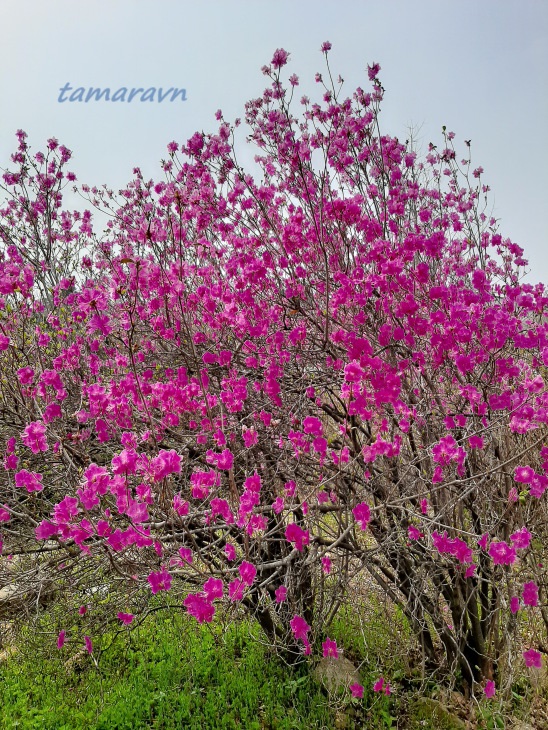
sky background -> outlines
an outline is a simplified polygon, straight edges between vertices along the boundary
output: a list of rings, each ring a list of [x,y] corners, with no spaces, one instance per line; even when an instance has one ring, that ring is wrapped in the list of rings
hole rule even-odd
[[[319,97],[321,88],[313,82],[315,72],[325,70],[320,43],[331,40],[330,66],[335,77],[342,75],[348,96],[358,85],[367,86],[367,63],[381,63],[380,79],[386,91],[381,122],[383,132],[405,139],[413,126],[424,149],[430,141],[440,145],[442,124],[456,133],[455,146],[465,155],[464,139],[472,139],[472,165],[484,167],[483,181],[491,186],[494,215],[501,220],[500,232],[523,246],[530,264],[529,281],[548,281],[548,139],[548,0],[296,0],[271,2],[235,0],[195,1],[151,0],[0,0],[0,167],[6,167],[16,145],[15,130],[24,129],[34,150],[44,149],[47,138],[54,136],[73,151],[72,169],[81,183],[122,188],[131,177],[133,167],[140,166],[146,178],[162,179],[159,161],[167,156],[166,146],[172,139],[183,143],[196,131],[216,131],[215,111],[221,108],[227,121],[243,115],[245,101],[260,96],[267,82],[260,69],[280,46],[291,53],[286,71],[300,76],[300,94]],[[187,102],[58,103],[60,88],[68,81],[72,87],[185,87]],[[255,152],[243,143],[238,155],[243,163],[252,159]]]

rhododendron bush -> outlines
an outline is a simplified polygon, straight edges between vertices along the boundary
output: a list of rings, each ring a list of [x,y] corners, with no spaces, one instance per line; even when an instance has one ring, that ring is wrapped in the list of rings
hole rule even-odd
[[[108,582],[110,618],[121,626],[135,623],[153,593],[203,622],[236,619],[244,610],[255,615],[271,642],[292,653],[339,655],[327,629],[358,573],[400,608],[419,642],[427,669],[443,668],[469,682],[509,682],[515,667],[540,664],[544,635],[545,582],[543,564],[548,476],[548,404],[543,377],[548,351],[545,287],[523,283],[523,250],[500,234],[488,212],[482,169],[472,165],[469,145],[458,153],[451,132],[421,158],[411,143],[381,133],[379,115],[383,93],[377,64],[368,67],[368,88],[345,98],[341,82],[316,76],[321,101],[297,100],[298,77],[283,78],[289,54],[279,49],[265,71],[270,87],[245,107],[248,141],[256,150],[256,169],[245,171],[234,146],[240,122],[229,124],[218,111],[219,131],[169,145],[161,182],[146,181],[138,169],[124,191],[83,188],[92,205],[111,216],[104,235],[94,236],[90,214],[63,212],[60,190],[71,177],[64,169],[70,154],[50,139],[47,154],[32,154],[21,132],[13,169],[4,175],[0,273],[1,424],[4,454],[0,485],[1,576],[23,592],[47,578],[82,604],[79,625],[68,617],[59,642],[76,641],[93,651],[93,596]]]

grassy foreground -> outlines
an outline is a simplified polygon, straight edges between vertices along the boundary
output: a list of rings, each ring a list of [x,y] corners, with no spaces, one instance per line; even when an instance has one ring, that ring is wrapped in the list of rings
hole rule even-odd
[[[395,636],[381,619],[367,622],[367,631],[360,631],[343,613],[329,632],[345,650],[345,654],[359,669],[359,678],[365,689],[363,700],[352,699],[348,690],[329,694],[307,663],[295,670],[288,669],[260,640],[258,628],[248,621],[223,627],[222,623],[200,626],[186,615],[155,610],[140,627],[94,638],[94,652],[90,656],[82,646],[67,644],[57,651],[55,633],[39,633],[48,623],[35,626],[18,640],[18,651],[0,659],[0,730],[138,730],[142,728],[217,730],[231,729],[260,730],[391,728],[450,730],[514,727],[498,702],[479,701],[475,707],[459,705],[440,694],[436,685],[420,683],[406,647],[409,643],[402,625]],[[394,694],[389,697],[371,691],[382,661],[393,685]],[[515,695],[521,706],[528,705],[533,697]]]
[[[49,657],[36,653],[29,655],[23,650],[0,663],[0,727],[48,730],[135,730],[139,728],[197,728],[244,728],[248,730],[314,728],[352,727],[362,715],[362,701],[339,698],[333,702],[305,665],[297,670],[290,670],[257,640],[258,633],[249,622],[223,630],[221,626],[199,626],[191,619],[158,611],[131,634],[125,631],[115,639],[105,635],[100,643],[94,640],[94,655],[90,657],[85,650],[66,645],[62,650],[52,649]],[[388,727],[391,723],[387,700],[377,707],[382,712],[371,727]],[[54,648],[56,639],[49,637],[48,643]],[[341,716],[341,706],[348,710]]]

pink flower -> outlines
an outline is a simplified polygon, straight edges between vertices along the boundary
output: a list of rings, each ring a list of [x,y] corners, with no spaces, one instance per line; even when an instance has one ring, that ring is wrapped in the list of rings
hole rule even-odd
[[[237,601],[242,601],[245,587],[244,581],[237,579],[234,580],[229,583],[229,599],[234,602]]]
[[[112,470],[115,475],[122,474],[135,474],[137,469],[137,459],[138,455],[134,449],[125,449],[117,455],[112,458],[111,462],[112,466]]]
[[[532,536],[525,526],[511,535],[510,538],[513,544],[516,549],[525,549],[529,546]]]
[[[66,634],[66,630],[61,630],[59,633],[57,643],[57,648],[60,649],[64,646]]]
[[[323,428],[320,419],[315,417],[309,416],[303,420],[303,425],[304,433],[309,434],[316,436],[321,436],[323,432]]]
[[[478,545],[482,550],[486,550],[489,539],[488,533],[484,533],[478,540]]]
[[[359,699],[363,698],[364,691],[364,687],[360,684],[359,683],[355,683],[349,686],[349,688],[353,697]]]
[[[295,614],[293,618],[290,622],[290,626],[292,630],[296,639],[305,640],[310,629],[311,628],[302,617]]]
[[[323,53],[327,53],[332,48],[332,44],[328,41],[326,41],[322,43],[321,48],[321,52]]]
[[[528,484],[533,478],[535,474],[534,470],[528,466],[516,466],[514,476],[515,481]]]
[[[34,375],[34,370],[29,367],[18,369],[17,374],[18,378],[21,384],[26,385],[24,384],[29,384],[33,381]]]
[[[18,467],[19,459],[15,453],[6,454],[4,461],[4,468],[7,470],[14,470]]]
[[[30,472],[24,469],[15,474],[15,485],[18,487],[25,487],[29,493],[43,490],[43,486],[42,481],[43,475],[38,473]]]
[[[43,520],[35,529],[35,536],[37,540],[48,540],[52,536],[59,532],[59,528],[51,523],[47,521]]]
[[[290,626],[294,635],[296,640],[302,640],[305,646],[305,653],[309,654],[311,650],[310,645],[308,638],[308,633],[311,627],[309,626],[303,618],[295,614],[293,618],[290,622]]]
[[[321,560],[323,572],[327,574],[331,572],[332,561],[331,560],[328,556],[324,556]]]
[[[325,642],[322,643],[323,657],[332,657],[338,659],[339,656],[336,641],[332,640],[328,637]]]
[[[524,605],[533,607],[538,606],[538,587],[535,582],[531,581],[524,584],[522,594]]]
[[[130,503],[126,512],[127,516],[135,523],[141,523],[145,522],[149,520],[149,514],[146,505],[140,502],[130,499]]]
[[[87,612],[87,606],[83,605],[79,607],[78,611],[79,615],[85,615]]]
[[[223,596],[223,583],[221,579],[217,579],[210,577],[203,585],[204,592],[209,602],[217,599],[221,599]]]
[[[234,521],[234,517],[226,500],[219,498],[212,499],[210,504],[211,508],[211,516],[213,520],[218,516],[222,517],[226,524],[232,524]]]
[[[53,512],[54,519],[58,526],[70,523],[74,517],[76,517],[80,511],[78,507],[78,498],[67,496],[55,506]]]
[[[483,439],[482,437],[476,435],[469,437],[469,442],[470,448],[477,449],[483,449],[484,444]]]
[[[277,49],[274,53],[271,63],[274,68],[278,69],[282,67],[287,64],[288,56],[289,58],[289,53],[283,49]]]
[[[193,557],[192,550],[189,548],[181,547],[178,552],[182,560],[190,565],[193,561]]]
[[[409,525],[408,528],[408,536],[410,540],[418,540],[423,537],[424,537],[424,534],[414,525]]]
[[[375,63],[369,66],[368,64],[368,77],[370,81],[374,80],[377,76],[381,68],[379,64]]]
[[[432,534],[433,543],[437,550],[442,554],[447,553],[455,557],[460,563],[468,563],[472,562],[473,552],[468,546],[466,542],[457,538],[449,538],[446,530],[441,536],[436,530]]]
[[[424,514],[426,515],[428,511],[428,502],[426,499],[422,499],[420,503],[421,510],[422,514]]]
[[[352,511],[353,515],[361,530],[366,530],[368,524],[370,520],[370,506],[366,503],[361,503],[356,505]]]
[[[234,459],[232,452],[228,449],[224,449],[218,457],[217,462],[217,467],[221,470],[225,470],[227,471],[231,469],[233,465]]]
[[[490,680],[489,679],[486,683],[484,690],[484,695],[485,693],[486,698],[491,699],[495,694],[496,690],[494,681]]]
[[[86,649],[89,654],[93,654],[93,647],[92,642],[89,636],[84,636],[84,641]]]
[[[253,429],[244,427],[242,435],[243,437],[245,448],[249,449],[258,442],[258,436],[257,432]]]
[[[150,463],[151,472],[154,476],[154,480],[158,482],[165,478],[172,473],[181,473],[181,456],[174,450],[172,449],[168,451],[164,450],[160,451],[158,456],[152,459]]]
[[[373,692],[382,692],[386,695],[391,695],[391,689],[389,683],[386,683],[382,675],[375,683],[373,686]]]
[[[201,593],[195,594],[188,594],[183,603],[189,614],[194,616],[200,624],[205,622],[209,624],[212,620],[215,612],[215,608],[205,595]]]
[[[117,614],[117,618],[125,625],[129,625],[133,622],[134,616],[133,614],[120,612]]]
[[[526,667],[531,667],[542,668],[542,658],[540,652],[534,649],[530,649],[523,652],[523,659],[524,657]]]
[[[516,614],[519,610],[520,606],[520,602],[518,597],[517,596],[513,596],[510,600],[510,609],[512,614]]]
[[[35,421],[27,425],[21,435],[21,439],[26,446],[29,447],[34,454],[38,453],[42,451],[47,451],[48,447],[46,437],[46,425],[41,421]]]
[[[284,487],[287,497],[293,497],[295,493],[296,489],[296,483],[293,481],[289,481],[284,484]]]
[[[443,471],[442,467],[438,465],[439,466],[436,466],[433,472],[432,481],[433,484],[441,483],[443,480]]]
[[[288,541],[294,544],[298,551],[302,552],[305,546],[309,544],[309,532],[304,530],[296,523],[290,523],[285,530],[285,536]]]
[[[255,579],[257,571],[256,567],[252,564],[248,562],[244,561],[239,567],[239,573],[242,580],[245,585],[249,587],[252,585]]]
[[[514,563],[516,559],[516,553],[515,548],[510,546],[505,541],[501,541],[497,542],[492,542],[489,548],[489,553],[495,565],[510,565]]]
[[[228,543],[224,546],[224,551],[226,556],[229,561],[234,561],[236,558],[236,552],[235,548],[232,544]]]
[[[244,488],[249,491],[259,493],[262,485],[262,481],[260,475],[254,472],[254,474],[248,477],[244,481]]]
[[[272,503],[272,507],[273,511],[277,514],[279,514],[283,511],[284,507],[284,499],[281,497],[277,497],[275,501]]]
[[[173,508],[176,513],[180,516],[184,516],[188,514],[189,510],[189,503],[185,500],[184,500],[180,494],[175,494],[173,500]]]
[[[282,585],[277,588],[275,592],[275,597],[276,603],[280,603],[285,601],[287,597],[287,587]]]
[[[161,591],[169,591],[171,586],[172,577],[164,567],[160,572],[152,572],[148,575],[147,579],[150,585],[152,593],[155,594]]]

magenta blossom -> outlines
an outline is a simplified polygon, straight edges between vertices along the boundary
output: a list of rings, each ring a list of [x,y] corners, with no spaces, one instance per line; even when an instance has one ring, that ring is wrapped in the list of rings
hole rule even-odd
[[[120,612],[117,614],[117,618],[125,625],[129,625],[133,622],[134,618],[134,614]]]
[[[410,540],[418,540],[423,537],[424,537],[424,534],[414,525],[409,525],[408,528],[408,536]]]
[[[526,667],[542,668],[542,658],[540,652],[534,649],[530,649],[523,652],[523,659],[524,657]]]
[[[361,503],[356,505],[352,511],[355,519],[361,530],[366,530],[369,522],[371,518],[371,513],[369,505],[366,503]]]
[[[255,566],[249,562],[243,561],[238,570],[241,578],[244,584],[248,587],[252,585],[255,579],[257,572],[257,570]]]
[[[28,424],[22,433],[21,439],[26,446],[29,447],[34,454],[47,451],[48,447],[46,437],[46,425],[41,421],[35,421]]]
[[[245,587],[245,583],[239,579],[235,579],[229,583],[229,599],[234,602],[242,600],[244,595]]]
[[[59,633],[57,641],[57,648],[60,649],[64,646],[66,634],[66,630],[61,630]]]
[[[171,586],[172,577],[164,567],[160,572],[152,572],[149,574],[147,579],[150,585],[152,593],[155,594],[161,591],[169,591]]]
[[[288,541],[294,544],[298,551],[302,552],[305,546],[309,544],[310,535],[308,531],[304,530],[296,523],[290,523],[285,530],[285,536]]]
[[[369,80],[374,80],[377,76],[379,72],[381,69],[380,65],[377,63],[375,63],[371,65],[368,65],[368,76]]]
[[[535,474],[534,470],[528,466],[516,466],[514,474],[514,479],[518,482],[527,484],[531,482]]]
[[[389,683],[388,684],[382,676],[373,684],[373,692],[382,692],[386,695],[391,695],[391,689]]]
[[[282,67],[287,64],[289,53],[283,49],[277,49],[274,53],[271,63],[274,68],[278,69]]]
[[[18,487],[25,487],[28,493],[42,491],[43,487],[42,481],[43,475],[35,472],[30,472],[24,469],[15,474],[15,485]]]
[[[538,587],[535,582],[531,581],[524,584],[522,596],[524,605],[532,607],[538,606]]]
[[[308,637],[308,633],[311,628],[302,617],[295,615],[290,622],[290,626],[294,635],[296,640],[301,640],[305,646],[305,654],[311,654],[311,649]]]
[[[236,552],[235,548],[232,544],[228,543],[224,546],[224,551],[226,556],[229,561],[234,561],[236,558]]]
[[[336,642],[335,640],[332,640],[328,637],[322,644],[323,657],[330,657],[338,659],[339,655]]]
[[[204,593],[209,601],[212,601],[216,599],[221,599],[223,596],[223,580],[211,577],[203,584]]]
[[[516,549],[525,549],[529,546],[532,536],[525,526],[511,535],[510,538],[513,544]]]
[[[510,565],[514,563],[516,559],[516,553],[515,548],[510,546],[505,541],[495,541],[490,544],[489,553],[495,565]]]
[[[189,614],[195,617],[199,624],[212,622],[215,611],[215,608],[209,599],[203,593],[198,593],[194,594],[188,594],[183,603]]]

